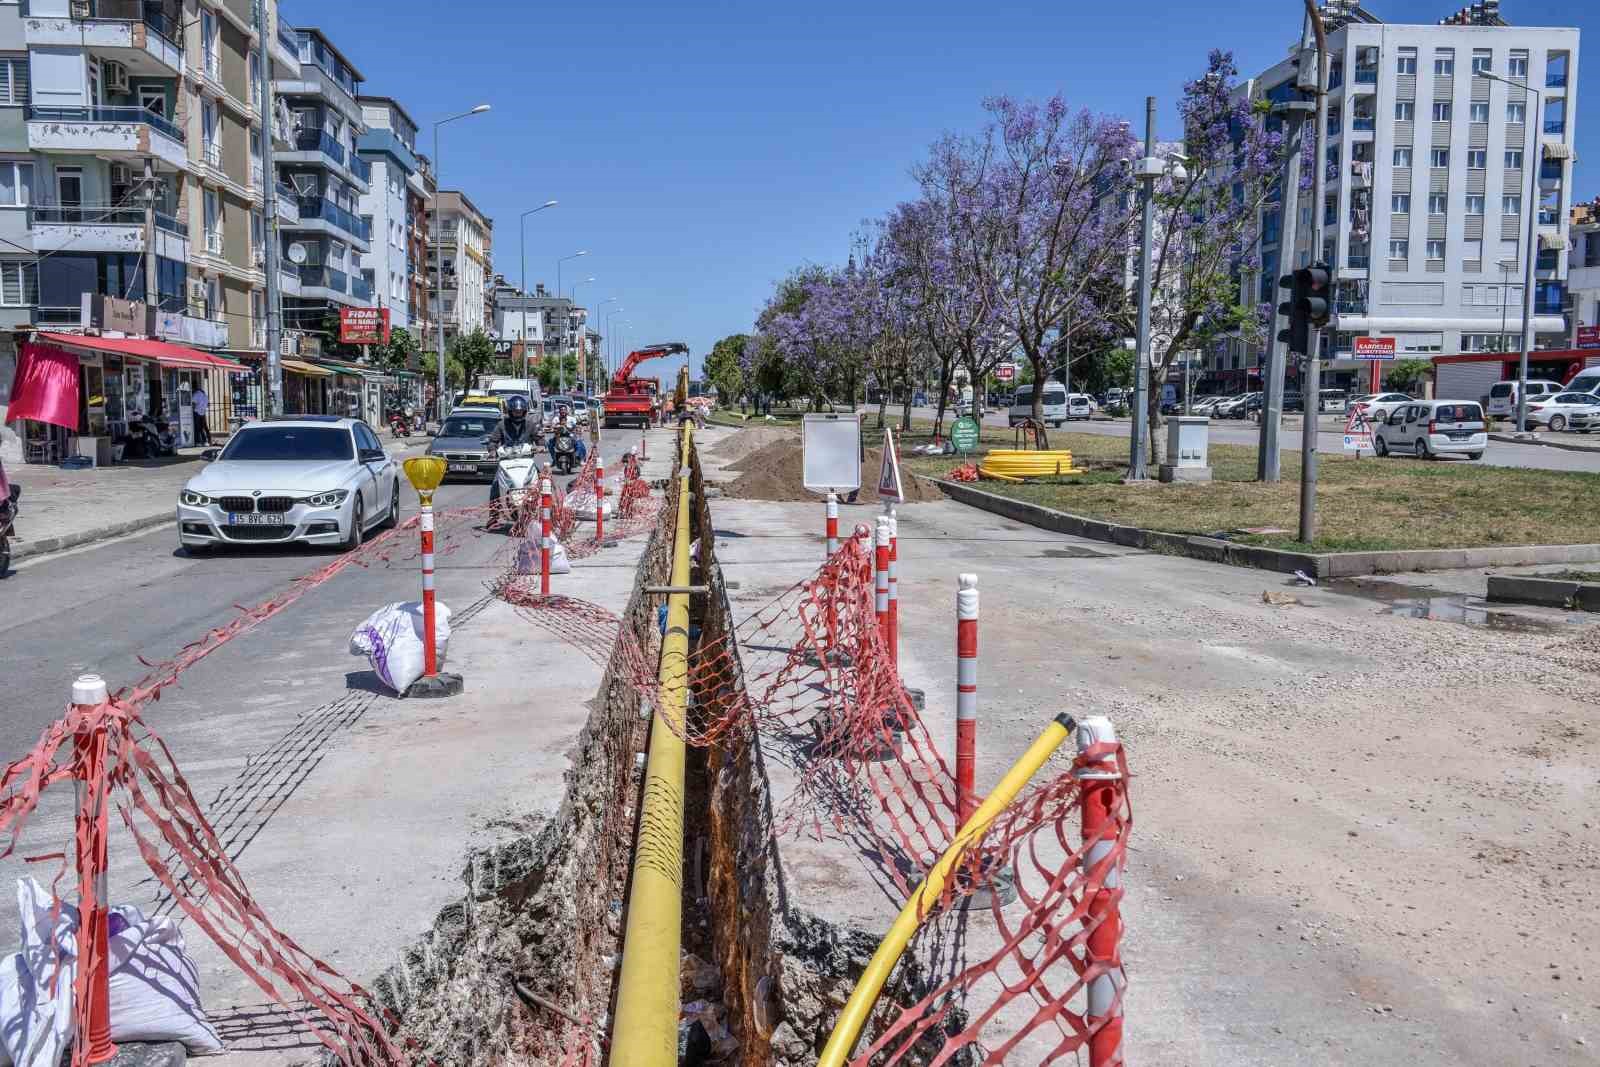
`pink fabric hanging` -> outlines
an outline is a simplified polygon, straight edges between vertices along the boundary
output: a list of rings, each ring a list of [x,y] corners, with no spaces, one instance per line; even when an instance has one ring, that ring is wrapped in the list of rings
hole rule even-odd
[[[60,426],[75,432],[78,428],[79,361],[76,356],[59,348],[35,343],[24,343],[22,347],[5,420],[28,419]]]

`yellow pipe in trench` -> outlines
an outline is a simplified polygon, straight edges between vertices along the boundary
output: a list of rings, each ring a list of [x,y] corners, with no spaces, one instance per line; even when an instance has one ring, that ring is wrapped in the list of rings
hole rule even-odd
[[[842,1067],[848,1059],[888,977],[927,912],[937,902],[952,871],[971,842],[980,837],[1045,762],[1073,732],[1076,723],[1064,712],[1055,718],[1012,767],[958,833],[952,843],[916,889],[885,936],[851,994],[818,1061],[818,1067]]]
[[[677,1067],[686,750],[682,736],[688,675],[689,593],[668,593],[666,626],[658,674],[660,696],[651,729],[622,956],[616,1011],[612,1027],[610,1063],[615,1067]],[[690,426],[682,427],[680,475],[670,585],[680,588],[690,585]]]

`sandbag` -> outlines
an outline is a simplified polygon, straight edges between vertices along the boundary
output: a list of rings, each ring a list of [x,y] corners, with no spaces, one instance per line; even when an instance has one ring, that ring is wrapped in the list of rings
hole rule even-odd
[[[353,655],[365,656],[377,677],[397,694],[404,694],[423,673],[425,664],[423,609],[420,602],[392,603],[376,611],[354,629],[350,638],[350,650]],[[437,663],[443,665],[451,632],[448,622],[451,610],[441,602],[436,602],[434,631]]]
[[[514,573],[523,576],[541,574],[541,566],[538,538],[522,540],[517,546],[514,563]],[[571,572],[571,565],[564,546],[557,540],[553,540],[553,546],[551,552],[551,574],[565,574]]]

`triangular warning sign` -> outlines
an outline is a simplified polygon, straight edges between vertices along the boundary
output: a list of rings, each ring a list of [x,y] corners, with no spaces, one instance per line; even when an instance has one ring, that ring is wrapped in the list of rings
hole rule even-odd
[[[1347,424],[1344,432],[1348,434],[1355,433],[1370,433],[1372,428],[1364,409],[1352,409],[1347,418]]]
[[[892,428],[885,427],[882,464],[878,481],[877,492],[880,497],[899,502],[904,501],[900,471]]]

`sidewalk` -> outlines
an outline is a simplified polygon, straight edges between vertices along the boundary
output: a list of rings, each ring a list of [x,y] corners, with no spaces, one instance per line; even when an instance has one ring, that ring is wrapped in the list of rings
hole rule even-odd
[[[7,465],[8,479],[24,488],[16,526],[19,536],[13,540],[13,559],[20,559],[83,545],[173,522],[178,491],[203,467],[202,448],[184,448],[174,457],[152,460],[138,460],[107,467],[68,469],[46,464]],[[395,439],[386,433],[379,436],[391,453],[425,449],[428,437]]]

